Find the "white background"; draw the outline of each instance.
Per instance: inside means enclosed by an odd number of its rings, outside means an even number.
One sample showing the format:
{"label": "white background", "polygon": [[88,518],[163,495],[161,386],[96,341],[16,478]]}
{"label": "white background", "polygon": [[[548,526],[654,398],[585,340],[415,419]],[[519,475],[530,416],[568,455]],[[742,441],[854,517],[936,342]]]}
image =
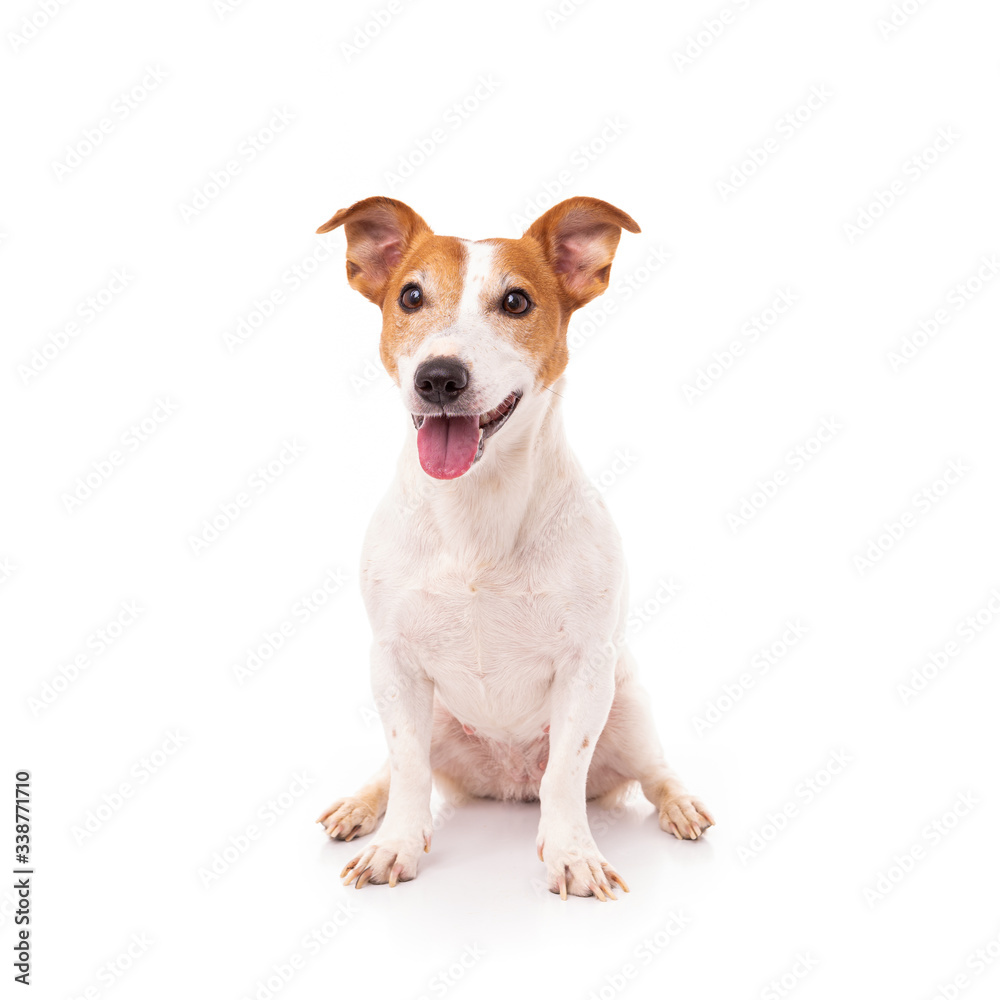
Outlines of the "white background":
{"label": "white background", "polygon": [[[997,323],[998,184],[996,6],[982,0],[881,2],[619,3],[509,3],[493,9],[454,0],[408,0],[377,22],[373,3],[72,3],[50,17],[23,1],[6,6],[0,88],[5,95],[3,176],[0,557],[6,787],[19,767],[33,772],[33,983],[39,997],[506,996],[914,997],[996,995],[1000,972],[974,952],[998,953],[996,830],[998,596]],[[634,215],[643,233],[623,236],[609,292],[576,316],[564,412],[572,445],[602,488],[624,536],[636,613],[633,642],[671,761],[719,819],[704,843],[680,843],[660,832],[645,802],[618,817],[591,810],[597,842],[633,890],[613,905],[549,895],[533,848],[538,807],[484,803],[444,814],[418,880],[396,888],[343,889],[336,875],[358,846],[329,843],[313,820],[333,798],[353,791],[384,756],[368,688],[367,632],[355,569],[366,520],[389,481],[408,418],[375,358],[380,316],[343,278],[343,233],[312,234],[337,209],[374,193],[405,199],[442,234],[515,237],[547,204],[573,194],[597,195]],[[253,501],[198,554],[190,541],[242,490]],[[293,632],[242,684],[234,670],[286,620]],[[782,292],[795,303],[754,340],[740,332]],[[247,483],[294,439],[299,453],[261,493]],[[781,641],[790,621],[806,633],[764,672],[754,656]],[[12,891],[0,890],[6,977],[11,975]],[[142,611],[103,651],[100,635],[130,601]],[[81,503],[69,502],[88,474],[97,485]],[[116,449],[124,460],[105,477],[98,469]],[[257,302],[281,295],[263,322]],[[86,304],[111,284],[99,314]],[[938,333],[920,332],[939,309]]]}

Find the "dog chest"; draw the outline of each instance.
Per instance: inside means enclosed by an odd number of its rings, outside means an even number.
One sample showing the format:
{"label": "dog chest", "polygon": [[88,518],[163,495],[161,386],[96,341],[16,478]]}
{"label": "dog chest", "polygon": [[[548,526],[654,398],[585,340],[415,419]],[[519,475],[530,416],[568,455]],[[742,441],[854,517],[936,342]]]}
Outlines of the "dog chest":
{"label": "dog chest", "polygon": [[413,646],[428,654],[435,664],[459,663],[481,674],[489,672],[492,666],[502,670],[504,663],[514,661],[525,667],[535,660],[550,662],[565,649],[570,635],[573,612],[572,600],[568,594],[516,589],[511,584],[463,574],[462,578],[436,580],[432,587],[416,587],[409,590],[402,624]]}

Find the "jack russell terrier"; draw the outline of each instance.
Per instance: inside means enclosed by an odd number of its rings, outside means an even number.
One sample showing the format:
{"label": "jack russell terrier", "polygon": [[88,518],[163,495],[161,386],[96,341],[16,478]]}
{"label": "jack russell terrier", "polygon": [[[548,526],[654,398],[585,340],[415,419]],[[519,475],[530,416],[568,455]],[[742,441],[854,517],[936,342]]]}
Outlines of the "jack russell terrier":
{"label": "jack russell terrier", "polygon": [[693,841],[715,822],[703,803],[691,797],[664,760],[646,693],[624,642],[627,588],[621,542],[611,517],[568,446],[558,404],[567,355],[567,325],[572,312],[605,291],[622,228],[636,234],[640,228],[625,212],[592,197],[570,197],[545,213],[518,239],[467,240],[435,234],[410,207],[392,198],[371,197],[339,211],[318,232],[346,228],[348,282],[382,309],[381,359],[414,422],[392,486],[373,516],[364,544],[360,582],[374,637],[371,654],[372,686],[388,742],[389,760],[355,795],[337,800],[318,818],[332,838],[346,840],[378,830],[373,841],[343,869],[344,885],[390,884],[415,878],[420,854],[430,848],[432,775],[451,796],[541,801],[537,845],[551,892],[614,900],[613,884],[629,890],[592,838],[585,809],[588,798],[610,806],[638,783],[658,813],[661,829]]}

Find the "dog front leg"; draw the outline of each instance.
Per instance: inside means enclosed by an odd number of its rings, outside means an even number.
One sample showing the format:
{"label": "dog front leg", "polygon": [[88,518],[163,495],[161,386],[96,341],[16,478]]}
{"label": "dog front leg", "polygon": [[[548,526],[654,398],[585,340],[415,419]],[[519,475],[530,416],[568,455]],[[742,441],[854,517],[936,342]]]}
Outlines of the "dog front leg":
{"label": "dog front leg", "polygon": [[549,758],[539,791],[541,814],[537,844],[539,857],[548,867],[548,889],[566,899],[567,895],[594,896],[602,901],[617,898],[612,890],[612,882],[629,891],[625,882],[600,853],[592,836],[586,814],[586,786],[588,772],[597,742],[607,720],[614,696],[614,662],[606,662],[608,658],[600,654],[587,663],[554,681],[550,705]]}
{"label": "dog front leg", "polygon": [[354,881],[357,889],[369,883],[394,885],[399,881],[408,881],[416,876],[420,854],[429,850],[432,830],[430,746],[433,717],[433,683],[419,667],[404,660],[387,646],[376,643],[372,655],[372,684],[389,748],[389,789],[385,815],[372,843],[345,866],[341,874],[346,886]]}

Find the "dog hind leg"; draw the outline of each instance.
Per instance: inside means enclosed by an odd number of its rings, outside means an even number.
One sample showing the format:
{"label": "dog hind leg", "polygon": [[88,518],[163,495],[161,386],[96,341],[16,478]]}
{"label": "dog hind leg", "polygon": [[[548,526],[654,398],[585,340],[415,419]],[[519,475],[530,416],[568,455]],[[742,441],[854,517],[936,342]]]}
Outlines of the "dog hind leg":
{"label": "dog hind leg", "polygon": [[678,776],[666,763],[657,733],[647,692],[632,678],[630,668],[624,677],[620,676],[609,718],[598,742],[588,779],[588,797],[598,797],[604,804],[618,797],[631,780],[638,780],[646,798],[656,807],[661,828],[679,839],[697,839],[716,822],[701,800],[691,796]]}
{"label": "dog hind leg", "polygon": [[322,823],[331,838],[349,841],[357,837],[372,833],[385,812],[388,799],[390,776],[389,763],[387,759],[381,767],[355,795],[338,799],[316,819],[318,823]]}

